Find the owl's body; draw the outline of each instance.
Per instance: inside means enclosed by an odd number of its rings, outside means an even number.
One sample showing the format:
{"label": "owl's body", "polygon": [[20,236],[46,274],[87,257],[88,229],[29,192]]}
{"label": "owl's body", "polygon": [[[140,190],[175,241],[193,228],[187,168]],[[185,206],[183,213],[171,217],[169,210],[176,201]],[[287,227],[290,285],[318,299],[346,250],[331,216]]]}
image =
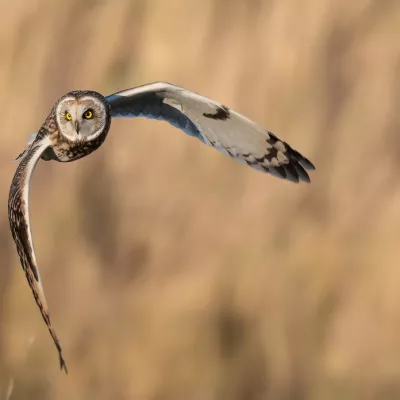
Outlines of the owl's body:
{"label": "owl's body", "polygon": [[11,185],[9,199],[9,218],[12,235],[16,244],[21,263],[34,297],[59,353],[61,367],[67,370],[59,341],[52,326],[35,256],[29,222],[28,194],[30,177],[39,159],[50,161],[69,162],[77,160],[90,154],[102,145],[108,134],[112,118],[119,117],[144,117],[164,120],[204,143],[215,148],[220,152],[256,169],[295,182],[310,181],[307,171],[314,169],[313,164],[284,141],[254,122],[219,103],[198,94],[170,84],[161,82],[126,90],[106,97],[94,91],[73,91],[60,98],[54,106],[37,134],[33,136],[28,148],[18,156],[19,164]]}

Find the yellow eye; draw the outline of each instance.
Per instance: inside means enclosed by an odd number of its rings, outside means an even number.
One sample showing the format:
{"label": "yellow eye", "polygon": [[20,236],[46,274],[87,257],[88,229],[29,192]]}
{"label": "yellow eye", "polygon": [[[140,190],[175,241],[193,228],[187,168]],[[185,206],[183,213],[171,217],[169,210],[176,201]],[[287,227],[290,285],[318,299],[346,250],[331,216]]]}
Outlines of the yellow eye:
{"label": "yellow eye", "polygon": [[87,110],[83,115],[83,116],[85,119],[89,119],[93,118],[93,112],[91,110]]}
{"label": "yellow eye", "polygon": [[65,115],[65,117],[67,121],[71,121],[72,119],[72,117],[70,113],[68,112],[66,112]]}

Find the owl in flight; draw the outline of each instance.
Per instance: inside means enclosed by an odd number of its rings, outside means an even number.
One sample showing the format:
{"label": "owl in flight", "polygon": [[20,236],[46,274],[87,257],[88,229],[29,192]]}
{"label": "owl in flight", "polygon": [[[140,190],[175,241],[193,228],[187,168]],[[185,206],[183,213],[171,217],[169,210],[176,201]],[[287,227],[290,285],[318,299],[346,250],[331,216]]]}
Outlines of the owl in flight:
{"label": "owl in flight", "polygon": [[31,175],[39,159],[66,162],[77,160],[95,151],[105,140],[109,131],[112,117],[143,117],[166,121],[202,142],[235,159],[256,169],[293,182],[311,182],[307,170],[315,170],[314,165],[306,158],[272,133],[222,104],[180,87],[166,83],[154,83],[122,91],[106,97],[94,91],[73,91],[60,98],[39,130],[31,139],[26,150],[17,157],[19,163],[10,188],[8,208],[11,231],[23,269],[38,306],[58,351],[61,369],[67,370],[59,340],[50,320],[50,316],[35,256],[30,228],[28,198]]}

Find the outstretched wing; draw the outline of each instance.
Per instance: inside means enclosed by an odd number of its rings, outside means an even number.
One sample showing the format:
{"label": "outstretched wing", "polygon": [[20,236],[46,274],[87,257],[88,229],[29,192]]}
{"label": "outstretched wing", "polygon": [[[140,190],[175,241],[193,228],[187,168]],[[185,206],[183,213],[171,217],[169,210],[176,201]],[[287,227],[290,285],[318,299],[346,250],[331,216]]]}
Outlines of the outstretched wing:
{"label": "outstretched wing", "polygon": [[59,354],[60,366],[67,372],[66,364],[63,358],[61,346],[55,331],[51,324],[49,312],[40,277],[34,252],[30,227],[28,203],[29,190],[29,186],[31,175],[44,150],[50,146],[50,140],[48,136],[36,138],[26,151],[17,169],[11,184],[9,196],[8,209],[10,226],[13,238],[16,244],[18,254],[24,271],[30,287],[31,287],[35,300],[56,346]]}
{"label": "outstretched wing", "polygon": [[314,165],[307,159],[285,142],[259,125],[236,112],[221,104],[198,94],[170,84],[161,82],[146,85],[122,91],[106,97],[111,106],[111,117],[144,117],[166,121],[190,135],[199,139],[204,143],[214,147],[222,153],[230,156],[254,168],[294,182],[305,181],[309,183],[310,179],[306,170],[315,170]]}

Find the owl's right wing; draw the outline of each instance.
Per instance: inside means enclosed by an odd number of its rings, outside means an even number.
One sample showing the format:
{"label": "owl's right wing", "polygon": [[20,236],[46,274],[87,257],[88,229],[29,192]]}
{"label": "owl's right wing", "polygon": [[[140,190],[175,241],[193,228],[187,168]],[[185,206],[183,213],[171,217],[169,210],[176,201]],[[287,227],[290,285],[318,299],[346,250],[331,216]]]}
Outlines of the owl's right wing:
{"label": "owl's right wing", "polygon": [[58,351],[61,368],[67,372],[67,367],[62,355],[62,351],[59,340],[54,329],[51,324],[50,317],[35,256],[30,227],[28,202],[30,178],[34,169],[42,154],[51,144],[49,136],[38,135],[25,152],[18,166],[12,181],[9,194],[8,211],[10,226],[12,235],[15,242],[18,254],[29,285],[33,293],[34,297]]}
{"label": "owl's right wing", "polygon": [[221,153],[229,156],[260,171],[267,172],[275,176],[295,182],[304,181],[309,183],[310,179],[307,170],[315,169],[314,165],[305,157],[271,132],[240,114],[218,102],[196,93],[169,83],[159,82],[121,91],[105,98],[110,105],[112,117],[142,117],[163,120],[182,130],[186,133],[197,138],[205,144],[213,147]]}

